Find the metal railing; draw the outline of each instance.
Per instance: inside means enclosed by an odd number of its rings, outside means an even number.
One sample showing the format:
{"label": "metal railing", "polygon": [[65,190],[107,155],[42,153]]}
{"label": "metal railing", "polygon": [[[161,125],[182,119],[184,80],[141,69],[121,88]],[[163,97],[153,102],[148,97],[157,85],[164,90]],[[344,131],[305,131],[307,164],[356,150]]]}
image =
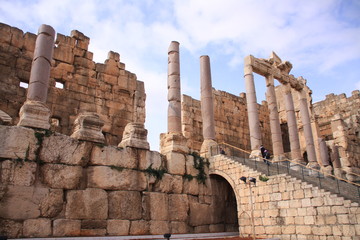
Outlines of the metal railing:
{"label": "metal railing", "polygon": [[[300,180],[302,180],[323,189],[336,194],[350,200],[360,203],[360,184],[328,173],[322,172],[321,169],[312,168],[300,163],[291,161],[290,159],[283,159],[279,161],[268,160],[260,158],[252,159],[249,158],[250,152],[226,143],[222,143],[217,147],[211,149],[211,155],[215,155],[220,154],[219,148],[224,149],[226,156],[251,168],[268,176],[283,174],[287,174]],[[356,176],[360,176],[355,173],[350,173]],[[269,161],[269,165],[265,162]]]}

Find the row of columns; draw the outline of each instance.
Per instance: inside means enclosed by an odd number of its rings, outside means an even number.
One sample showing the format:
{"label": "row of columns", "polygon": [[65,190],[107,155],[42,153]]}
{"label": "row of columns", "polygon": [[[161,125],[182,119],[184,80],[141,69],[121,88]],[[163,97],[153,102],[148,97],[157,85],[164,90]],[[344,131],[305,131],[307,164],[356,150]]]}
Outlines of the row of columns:
{"label": "row of columns", "polygon": [[[256,95],[254,81],[253,69],[251,64],[247,63],[244,67],[244,74],[247,98],[248,118],[250,131],[251,153],[250,157],[255,158],[261,156],[259,149],[262,144],[261,132],[257,106]],[[265,75],[267,88],[266,95],[268,104],[270,119],[270,125],[274,157],[276,161],[284,157],[284,154],[280,124],[275,91],[274,86],[274,78],[271,74]],[[292,159],[296,161],[303,161],[301,154],[300,144],[293,100],[290,83],[285,84],[285,106],[289,132],[289,136]],[[308,156],[308,160],[311,167],[317,167],[318,165],[316,160],[315,147],[311,127],[311,125],[306,96],[304,90],[298,90],[297,92],[300,103],[300,111],[306,142],[306,149]]]}

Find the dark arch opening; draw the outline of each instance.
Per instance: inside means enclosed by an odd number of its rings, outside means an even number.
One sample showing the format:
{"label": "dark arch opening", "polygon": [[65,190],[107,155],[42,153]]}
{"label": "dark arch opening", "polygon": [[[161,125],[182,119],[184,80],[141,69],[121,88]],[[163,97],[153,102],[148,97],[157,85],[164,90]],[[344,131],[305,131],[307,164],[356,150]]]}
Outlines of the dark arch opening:
{"label": "dark arch opening", "polygon": [[214,224],[217,224],[220,229],[223,225],[223,232],[238,232],[239,230],[238,220],[237,207],[236,197],[234,192],[231,186],[227,181],[227,180],[218,175],[212,174],[210,176],[211,185],[213,194],[213,216]]}

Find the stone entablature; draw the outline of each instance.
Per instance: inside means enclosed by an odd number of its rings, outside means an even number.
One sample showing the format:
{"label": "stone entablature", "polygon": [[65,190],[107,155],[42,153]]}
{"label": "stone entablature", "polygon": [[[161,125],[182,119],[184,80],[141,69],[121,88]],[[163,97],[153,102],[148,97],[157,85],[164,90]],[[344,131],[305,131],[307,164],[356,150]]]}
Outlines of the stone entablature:
{"label": "stone entablature", "polygon": [[[116,145],[121,142],[124,129],[127,124],[136,120],[137,123],[144,124],[145,120],[145,104],[139,101],[139,106],[134,107],[134,98],[135,93],[145,100],[145,90],[142,82],[138,81],[136,75],[126,70],[124,63],[120,62],[120,55],[115,52],[109,52],[107,60],[103,63],[94,63],[93,58],[93,53],[87,49],[91,39],[74,29],[69,37],[57,32],[54,48],[53,58],[51,65],[48,94],[45,105],[51,110],[51,118],[55,124],[51,125],[51,129],[67,135],[71,135],[75,120],[80,113],[89,112],[97,113],[104,124],[103,131],[107,144]],[[15,125],[19,122],[19,112],[26,99],[27,89],[20,87],[20,83],[29,83],[31,66],[34,55],[36,35],[31,33],[24,33],[19,29],[0,23],[0,34],[0,109],[6,113],[12,118]],[[63,88],[56,88],[57,84],[63,84]]]}

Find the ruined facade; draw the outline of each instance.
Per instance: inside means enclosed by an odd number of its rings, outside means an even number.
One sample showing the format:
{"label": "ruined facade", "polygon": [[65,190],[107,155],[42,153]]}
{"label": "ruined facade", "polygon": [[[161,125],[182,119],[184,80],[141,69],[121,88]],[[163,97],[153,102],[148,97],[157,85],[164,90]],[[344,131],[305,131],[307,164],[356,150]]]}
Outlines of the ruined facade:
{"label": "ruined facade", "polygon": [[[249,102],[249,92],[255,92],[253,87],[238,96],[212,89],[209,57],[201,56],[208,61],[201,69],[205,86],[201,102],[183,94],[181,101],[179,52],[179,43],[171,42],[169,49],[168,83],[169,119],[168,132],[161,135],[161,148],[159,152],[149,150],[144,127],[145,117],[145,85],[132,73],[126,71],[118,53],[110,52],[104,64],[92,62],[92,53],[87,50],[90,39],[74,29],[69,37],[57,33],[52,58],[41,49],[42,35],[51,36],[50,26],[41,26],[38,35],[23,32],[16,28],[1,23],[0,28],[0,153],[0,235],[11,237],[53,237],[134,235],[176,233],[230,232],[239,231],[240,235],[250,236],[252,231],[250,216],[253,210],[256,217],[254,228],[258,237],[280,237],[287,239],[332,239],[332,235],[344,239],[356,239],[360,234],[360,205],[285,175],[272,176],[267,182],[259,182],[253,189],[254,199],[249,199],[249,188],[238,179],[242,176],[259,177],[259,173],[224,155],[211,156],[211,148],[217,148],[217,143],[225,142],[248,151],[255,157],[258,143],[273,150],[274,139],[279,142],[279,129],[283,132],[282,145],[285,155],[294,156],[294,138],[286,139],[294,125],[285,128],[283,124],[293,120],[298,122],[300,151],[308,151],[309,144],[304,128],[311,126],[314,138],[321,136],[339,148],[340,168],[351,171],[358,166],[358,112],[350,105],[359,104],[359,91],[349,98],[337,96],[344,105],[340,109],[329,96],[325,101],[312,105],[310,91],[303,82],[289,75],[289,63],[283,63],[275,54],[268,60],[246,57],[245,80],[251,83],[253,72],[266,75],[264,83],[268,88],[268,102],[257,104],[253,94]],[[288,97],[293,95],[294,109],[283,106],[280,95],[274,93],[282,89],[273,89],[274,79],[279,79],[294,86],[301,85],[302,95],[290,94],[293,90],[285,89]],[[256,134],[248,122],[256,120],[259,128]],[[202,112],[209,111],[209,100],[213,105],[213,113],[202,117]],[[304,109],[308,110],[309,118],[299,118]],[[204,132],[203,122],[215,132]],[[37,117],[48,120],[38,127]],[[37,60],[48,61],[34,68]],[[28,90],[21,86],[29,82]],[[32,93],[39,93],[40,97],[33,97]],[[25,124],[21,119],[31,119]],[[254,117],[248,118],[250,110]],[[275,107],[279,116],[274,116]],[[51,71],[45,74],[47,66]],[[271,76],[264,74],[264,68]],[[211,144],[203,144],[209,139]]]}

